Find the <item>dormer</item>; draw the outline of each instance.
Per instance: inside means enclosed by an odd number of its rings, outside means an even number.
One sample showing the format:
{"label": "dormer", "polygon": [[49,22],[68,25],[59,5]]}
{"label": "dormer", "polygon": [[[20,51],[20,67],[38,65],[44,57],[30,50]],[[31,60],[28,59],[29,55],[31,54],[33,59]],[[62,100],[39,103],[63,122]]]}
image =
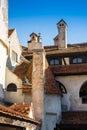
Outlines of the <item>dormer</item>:
{"label": "dormer", "polygon": [[54,45],[58,46],[59,49],[62,49],[67,48],[67,26],[66,22],[62,19],[57,23],[58,33],[58,34],[54,39]]}

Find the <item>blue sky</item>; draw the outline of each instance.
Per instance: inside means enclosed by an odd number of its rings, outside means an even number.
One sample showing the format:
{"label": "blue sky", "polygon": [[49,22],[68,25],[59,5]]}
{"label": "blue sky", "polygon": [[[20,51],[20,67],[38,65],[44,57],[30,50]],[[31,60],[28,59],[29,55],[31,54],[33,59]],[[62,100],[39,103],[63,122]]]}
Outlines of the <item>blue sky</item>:
{"label": "blue sky", "polygon": [[68,25],[68,43],[74,43],[87,42],[87,0],[9,0],[9,28],[16,28],[16,30],[18,34],[19,40],[21,44],[27,46],[27,41],[31,39],[30,38],[29,35],[33,32],[37,33],[38,35],[39,31],[41,33],[42,41],[43,45],[53,45],[53,39],[57,34],[58,32],[56,24],[62,19],[64,19]]}

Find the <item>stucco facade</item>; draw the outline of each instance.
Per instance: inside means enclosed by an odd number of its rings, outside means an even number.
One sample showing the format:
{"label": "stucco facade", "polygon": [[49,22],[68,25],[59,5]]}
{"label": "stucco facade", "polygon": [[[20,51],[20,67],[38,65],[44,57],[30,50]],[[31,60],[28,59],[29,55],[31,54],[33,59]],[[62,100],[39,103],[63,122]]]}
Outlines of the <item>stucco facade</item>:
{"label": "stucco facade", "polygon": [[[5,86],[6,84],[5,93],[5,101],[7,101],[13,103],[17,102],[18,103],[23,102],[24,98],[21,87],[22,85],[22,80],[18,77],[12,72],[7,68],[6,69],[6,82]],[[17,91],[16,92],[12,91],[7,91],[7,88],[10,83],[11,85],[11,83],[15,84],[17,87]],[[20,98],[19,99],[19,97],[20,97]]]}
{"label": "stucco facade", "polygon": [[9,29],[9,40],[8,38],[9,44],[9,53],[7,61],[7,66],[12,70],[14,70],[15,66],[19,64],[17,63],[20,63],[20,61],[22,50],[20,43],[18,38],[17,33],[15,29],[11,29],[10,31]]}
{"label": "stucco facade", "polygon": [[[0,78],[1,76],[0,81],[0,93],[1,91],[0,97],[1,99],[4,98],[3,90],[5,87],[5,74],[6,72],[5,73],[6,69],[5,71],[6,67],[6,63],[8,51],[8,40],[7,42],[8,34],[8,17],[7,13],[8,15],[8,10],[7,6],[8,4],[7,0],[0,0],[0,56],[1,60],[0,67]],[[3,61],[2,63],[2,59],[3,57]]]}
{"label": "stucco facade", "polygon": [[45,111],[46,109],[45,113],[46,112],[45,118],[46,126],[46,130],[53,130],[56,126],[56,124],[60,122],[61,118],[61,97],[57,95],[53,95],[50,94],[46,95],[46,99],[45,97],[46,101],[46,106]]}
{"label": "stucco facade", "polygon": [[82,104],[82,98],[80,96],[80,90],[84,82],[87,81],[87,75],[78,75],[76,76],[60,76],[56,77],[56,80],[59,81],[65,86],[67,93],[63,95],[65,96],[62,97],[62,105],[66,107],[64,108],[68,107],[67,108],[66,110],[70,111],[70,110],[74,111],[78,110],[82,110],[86,111],[87,109],[87,104]]}
{"label": "stucco facade", "polygon": [[0,39],[2,39],[6,44],[7,45],[8,45],[8,41],[7,43],[8,37],[8,0],[0,0],[0,28],[1,26],[0,31]]}
{"label": "stucco facade", "polygon": [[1,40],[0,41],[0,57],[2,62],[2,56],[3,58],[3,62],[0,63],[0,78],[1,76],[0,81],[0,99],[4,99],[4,91],[3,91],[5,88],[5,82],[6,78],[5,80],[6,68],[6,63],[8,51],[8,48],[5,43]]}

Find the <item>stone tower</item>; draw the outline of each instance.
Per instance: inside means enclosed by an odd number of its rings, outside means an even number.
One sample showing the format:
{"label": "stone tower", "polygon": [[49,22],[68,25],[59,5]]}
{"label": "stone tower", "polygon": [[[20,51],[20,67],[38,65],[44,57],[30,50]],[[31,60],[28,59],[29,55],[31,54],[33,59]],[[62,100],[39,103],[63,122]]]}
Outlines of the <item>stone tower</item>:
{"label": "stone tower", "polygon": [[58,34],[54,39],[54,45],[58,46],[59,49],[62,49],[67,48],[67,24],[66,23],[63,19],[61,20],[57,23],[58,33]]}
{"label": "stone tower", "polygon": [[8,0],[0,0],[0,39],[3,40],[7,45],[8,31]]}

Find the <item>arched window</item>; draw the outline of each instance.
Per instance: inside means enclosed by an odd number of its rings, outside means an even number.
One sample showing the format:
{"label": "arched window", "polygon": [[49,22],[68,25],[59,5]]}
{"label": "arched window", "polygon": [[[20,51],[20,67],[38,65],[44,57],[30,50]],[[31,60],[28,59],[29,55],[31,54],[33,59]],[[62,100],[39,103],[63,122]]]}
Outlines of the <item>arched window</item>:
{"label": "arched window", "polygon": [[62,93],[62,94],[67,93],[67,91],[65,87],[61,82],[57,81],[55,82],[57,82]]}
{"label": "arched window", "polygon": [[87,80],[86,83],[85,81],[81,87],[79,94],[79,95],[82,99],[82,103],[86,103],[87,105]]}
{"label": "arched window", "polygon": [[17,86],[13,83],[10,83],[7,87],[7,91],[14,92],[18,91],[17,90]]}

